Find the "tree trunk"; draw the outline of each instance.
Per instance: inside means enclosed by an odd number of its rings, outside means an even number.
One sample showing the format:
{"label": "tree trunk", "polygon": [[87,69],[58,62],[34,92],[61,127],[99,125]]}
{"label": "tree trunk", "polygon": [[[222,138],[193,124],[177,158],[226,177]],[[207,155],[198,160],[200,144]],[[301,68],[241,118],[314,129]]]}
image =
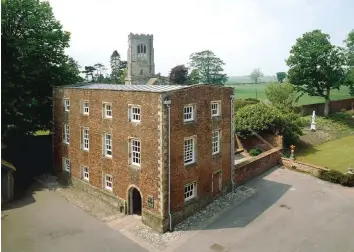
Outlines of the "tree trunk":
{"label": "tree trunk", "polygon": [[330,100],[327,98],[326,97],[324,111],[324,116],[327,117],[329,116],[329,108],[330,110],[329,104]]}

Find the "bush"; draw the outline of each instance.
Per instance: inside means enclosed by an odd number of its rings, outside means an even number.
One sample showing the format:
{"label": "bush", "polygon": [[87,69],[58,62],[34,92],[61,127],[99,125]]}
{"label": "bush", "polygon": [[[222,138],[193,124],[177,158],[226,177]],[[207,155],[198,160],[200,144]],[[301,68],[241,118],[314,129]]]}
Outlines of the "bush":
{"label": "bush", "polygon": [[266,87],[265,92],[267,98],[272,104],[274,106],[282,111],[286,112],[290,112],[294,111],[294,108],[299,98],[300,98],[293,85],[289,83],[282,84],[278,83],[272,83]]}
{"label": "bush", "polygon": [[354,175],[352,174],[344,174],[338,171],[332,170],[328,171],[322,170],[319,173],[318,178],[322,179],[322,180],[338,184],[349,187],[354,187]]}
{"label": "bush", "polygon": [[248,105],[255,104],[259,103],[260,101],[256,99],[252,98],[249,98],[245,99],[236,99],[234,102],[234,108],[235,112],[239,110],[239,109],[244,107]]}
{"label": "bush", "polygon": [[257,103],[259,104],[248,105],[238,110],[235,117],[235,130],[236,134],[242,137],[246,137],[253,134],[254,132],[258,133],[272,133],[277,135],[280,134],[284,136],[284,145],[286,146],[291,144],[295,144],[299,139],[299,136],[302,135],[302,128],[304,124],[303,120],[297,115],[293,113],[284,114],[274,107],[263,104]]}
{"label": "bush", "polygon": [[249,152],[250,155],[253,156],[257,156],[263,152],[262,149],[258,148],[260,147],[254,147],[256,148],[252,148]]}

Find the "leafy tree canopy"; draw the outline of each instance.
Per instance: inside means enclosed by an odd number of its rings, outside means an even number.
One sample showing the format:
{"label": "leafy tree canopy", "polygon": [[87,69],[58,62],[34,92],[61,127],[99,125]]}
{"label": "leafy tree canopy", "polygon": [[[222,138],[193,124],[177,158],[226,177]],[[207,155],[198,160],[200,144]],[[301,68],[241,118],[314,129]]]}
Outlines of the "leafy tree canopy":
{"label": "leafy tree canopy", "polygon": [[224,85],[227,80],[227,75],[223,73],[223,67],[225,64],[221,59],[216,56],[213,52],[209,50],[205,50],[200,52],[194,53],[190,56],[190,65],[192,69],[197,69],[200,76],[200,81],[206,84],[211,84]]}
{"label": "leafy tree canopy", "polygon": [[69,45],[70,33],[62,30],[62,25],[54,18],[52,10],[48,2],[44,2],[37,0],[9,0],[1,2],[1,21],[2,81],[2,133],[6,136],[24,134],[31,134],[38,130],[51,129],[52,107],[52,103],[51,99],[53,86],[57,85],[72,84],[81,80],[77,63],[72,59],[68,58],[64,52]]}
{"label": "leafy tree canopy", "polygon": [[277,72],[276,75],[277,79],[279,83],[283,83],[286,77],[286,73],[284,72]]}
{"label": "leafy tree canopy", "polygon": [[321,32],[320,30],[313,30],[315,31],[305,33],[302,37],[298,38],[296,44],[291,48],[290,55],[286,62],[289,67],[288,76],[289,82],[296,86],[297,90],[308,94],[311,96],[319,96],[325,98],[325,108],[324,115],[328,117],[329,111],[330,90],[335,89],[339,89],[344,80],[345,74],[345,59],[343,51],[330,43],[330,36]]}
{"label": "leafy tree canopy", "polygon": [[348,35],[347,39],[344,41],[346,46],[346,52],[347,66],[348,66],[344,84],[348,86],[350,91],[350,95],[354,97],[354,30],[352,30]]}
{"label": "leafy tree canopy", "polygon": [[272,104],[274,106],[284,112],[288,112],[293,111],[294,107],[295,107],[296,103],[300,97],[296,91],[294,86],[292,84],[288,83],[282,84],[277,83],[274,83],[270,84],[266,87],[265,92],[267,98]]}
{"label": "leafy tree canopy", "polygon": [[201,79],[201,77],[197,69],[193,69],[188,76],[186,83],[186,84],[190,85],[192,84],[196,84],[200,83]]}
{"label": "leafy tree canopy", "polygon": [[178,65],[171,69],[170,76],[170,80],[172,83],[181,84],[185,84],[188,78],[188,68],[183,65]]}

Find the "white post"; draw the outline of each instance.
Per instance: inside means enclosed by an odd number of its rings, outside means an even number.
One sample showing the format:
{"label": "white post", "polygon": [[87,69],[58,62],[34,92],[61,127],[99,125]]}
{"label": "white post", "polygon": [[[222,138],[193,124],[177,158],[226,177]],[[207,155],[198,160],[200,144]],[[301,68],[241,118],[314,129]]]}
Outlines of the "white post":
{"label": "white post", "polygon": [[315,111],[313,111],[312,119],[311,124],[311,129],[310,127],[311,131],[316,131],[316,124],[315,120],[316,118]]}

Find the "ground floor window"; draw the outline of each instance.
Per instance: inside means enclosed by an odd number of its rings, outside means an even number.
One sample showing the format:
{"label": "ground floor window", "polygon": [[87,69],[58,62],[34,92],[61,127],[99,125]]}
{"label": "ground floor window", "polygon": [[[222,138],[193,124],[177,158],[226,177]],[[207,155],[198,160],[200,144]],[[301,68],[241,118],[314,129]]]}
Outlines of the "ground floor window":
{"label": "ground floor window", "polygon": [[196,197],[196,183],[194,183],[196,182],[185,185],[184,190],[184,197],[185,201],[187,201],[191,199]]}

